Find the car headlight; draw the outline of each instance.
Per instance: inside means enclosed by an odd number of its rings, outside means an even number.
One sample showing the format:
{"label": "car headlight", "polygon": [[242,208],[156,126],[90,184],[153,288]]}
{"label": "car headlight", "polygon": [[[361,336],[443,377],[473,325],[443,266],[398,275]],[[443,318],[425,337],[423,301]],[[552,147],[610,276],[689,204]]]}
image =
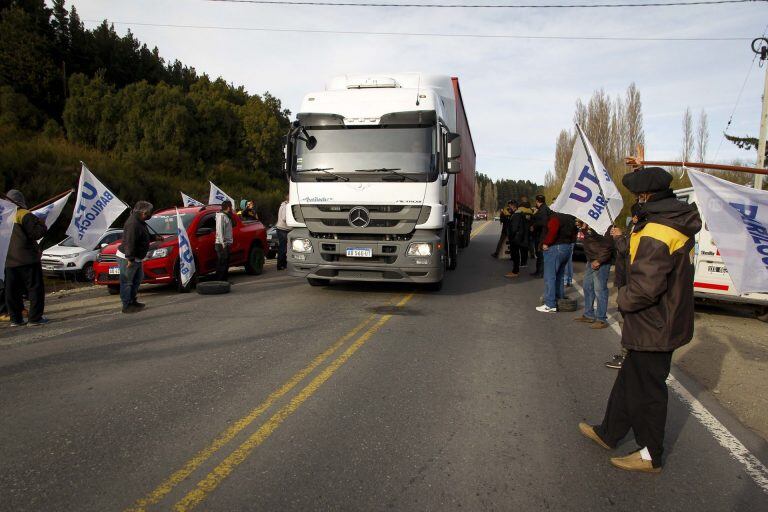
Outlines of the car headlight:
{"label": "car headlight", "polygon": [[293,251],[299,253],[309,253],[313,251],[312,245],[309,239],[303,238],[294,238],[291,245]]}
{"label": "car headlight", "polygon": [[72,254],[69,254],[59,255],[58,258],[63,259],[72,259],[77,257],[79,255],[76,253]]}
{"label": "car headlight", "polygon": [[164,248],[159,248],[152,251],[148,258],[149,259],[153,259],[166,257],[170,252],[170,248],[168,247],[162,247]]}
{"label": "car headlight", "polygon": [[431,256],[432,254],[432,243],[411,243],[408,248],[407,252],[407,256],[414,256],[418,257]]}

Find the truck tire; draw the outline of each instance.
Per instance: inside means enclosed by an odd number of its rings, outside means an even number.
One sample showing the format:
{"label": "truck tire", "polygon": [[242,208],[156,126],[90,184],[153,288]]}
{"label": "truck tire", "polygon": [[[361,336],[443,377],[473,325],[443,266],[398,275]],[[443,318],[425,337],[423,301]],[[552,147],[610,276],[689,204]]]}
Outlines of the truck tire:
{"label": "truck tire", "polygon": [[568,298],[557,299],[557,308],[558,312],[574,312],[577,310],[578,304],[577,300]]}
{"label": "truck tire", "polygon": [[314,278],[307,278],[307,280],[310,286],[317,287],[322,286],[326,286],[330,284],[330,280],[326,279]]}
{"label": "truck tire", "polygon": [[446,270],[455,270],[457,266],[458,251],[456,223],[450,225],[446,232],[446,245],[445,249],[446,253]]}
{"label": "truck tire", "polygon": [[231,292],[231,286],[229,282],[223,281],[207,281],[198,283],[196,289],[198,294],[205,295],[212,295],[225,294]]}
{"label": "truck tire", "polygon": [[265,259],[263,249],[258,244],[254,243],[251,247],[245,265],[245,270],[248,275],[262,275]]}
{"label": "truck tire", "polygon": [[107,289],[109,295],[119,295],[120,291],[120,286],[118,285],[109,285],[108,284]]}

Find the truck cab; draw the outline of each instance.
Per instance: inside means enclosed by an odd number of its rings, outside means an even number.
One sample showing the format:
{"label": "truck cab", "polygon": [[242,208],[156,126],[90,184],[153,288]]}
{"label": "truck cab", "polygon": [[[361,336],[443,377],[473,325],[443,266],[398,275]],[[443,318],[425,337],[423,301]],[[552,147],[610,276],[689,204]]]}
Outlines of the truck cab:
{"label": "truck cab", "polygon": [[307,94],[286,139],[285,168],[290,184],[287,220],[291,229],[288,244],[288,264],[291,275],[307,278],[311,285],[322,285],[334,280],[427,283],[440,286],[446,269],[455,269],[459,247],[468,245],[473,215],[475,154],[458,85],[458,78],[413,74],[342,76],[332,79],[324,91]]}

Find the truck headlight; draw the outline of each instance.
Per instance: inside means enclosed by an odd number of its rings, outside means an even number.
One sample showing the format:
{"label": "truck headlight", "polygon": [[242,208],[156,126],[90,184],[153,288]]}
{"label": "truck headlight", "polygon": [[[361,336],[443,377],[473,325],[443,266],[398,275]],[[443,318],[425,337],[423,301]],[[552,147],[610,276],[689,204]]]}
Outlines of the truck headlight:
{"label": "truck headlight", "polygon": [[293,251],[299,253],[309,253],[313,251],[312,245],[309,239],[303,238],[296,238],[292,240],[291,247]]}
{"label": "truck headlight", "polygon": [[165,248],[159,248],[152,251],[148,258],[149,259],[153,259],[166,257],[169,253],[171,248],[167,247],[163,247]]}
{"label": "truck headlight", "polygon": [[419,257],[430,256],[432,255],[432,243],[411,243],[408,248],[407,252],[407,256],[415,256]]}

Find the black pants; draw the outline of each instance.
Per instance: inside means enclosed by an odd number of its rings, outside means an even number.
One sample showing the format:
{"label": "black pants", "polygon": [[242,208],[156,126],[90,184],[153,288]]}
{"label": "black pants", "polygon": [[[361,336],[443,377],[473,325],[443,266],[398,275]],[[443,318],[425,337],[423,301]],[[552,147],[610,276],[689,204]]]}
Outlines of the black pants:
{"label": "black pants", "polygon": [[30,300],[29,317],[29,322],[37,322],[43,317],[45,296],[42,268],[40,263],[15,267],[5,268],[5,300],[12,323],[23,323],[22,313],[24,308],[23,298],[25,291]]}
{"label": "black pants", "polygon": [[216,269],[216,280],[221,281],[228,281],[228,275],[230,256],[230,252],[231,246],[229,245],[215,244],[215,249],[218,257]]}
{"label": "black pants", "polygon": [[502,229],[494,254],[498,257],[502,257],[506,246],[505,245],[507,238],[506,230]]}
{"label": "black pants", "polygon": [[518,246],[520,253],[520,263],[522,266],[526,266],[528,262],[528,254],[529,248],[527,243],[524,245],[520,245]]}
{"label": "black pants", "polygon": [[0,280],[0,315],[4,315],[7,314],[7,309],[5,295],[5,284],[3,280]]}
{"label": "black pants", "polygon": [[614,447],[632,430],[639,447],[647,447],[655,467],[661,467],[668,400],[668,393],[666,379],[669,374],[672,356],[672,352],[644,352],[629,350],[615,381],[609,400],[603,422],[596,430],[600,437],[610,446]]}
{"label": "black pants", "polygon": [[278,237],[278,246],[277,269],[283,269],[287,267],[287,249],[288,231],[277,229],[276,228],[276,232]]}
{"label": "black pants", "polygon": [[510,255],[513,266],[512,272],[517,274],[520,270],[520,266],[524,260],[527,262],[527,247],[523,247],[512,242],[510,244]]}

